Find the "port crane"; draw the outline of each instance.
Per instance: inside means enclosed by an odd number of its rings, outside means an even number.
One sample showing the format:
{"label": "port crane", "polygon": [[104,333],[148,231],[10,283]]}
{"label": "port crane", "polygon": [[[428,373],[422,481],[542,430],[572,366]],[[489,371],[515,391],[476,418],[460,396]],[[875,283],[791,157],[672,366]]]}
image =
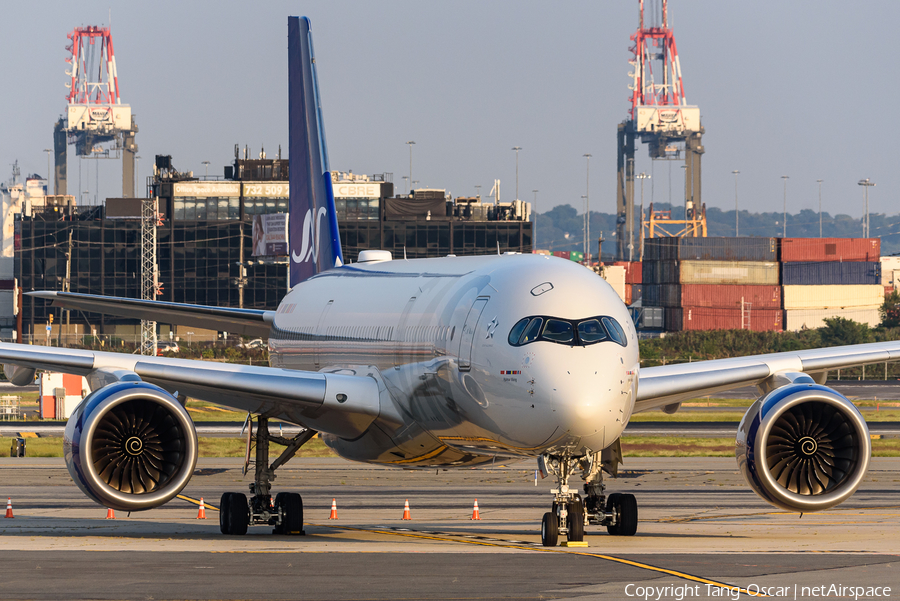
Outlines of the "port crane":
{"label": "port crane", "polygon": [[135,158],[138,148],[134,138],[138,130],[130,105],[121,103],[117,69],[110,27],[86,26],[75,28],[67,37],[70,42],[66,49],[68,55],[66,111],[54,125],[54,149],[55,161],[54,182],[56,195],[67,194],[67,146],[74,143],[76,155],[81,157],[122,159],[122,197],[135,197]]}
{"label": "port crane", "polygon": [[[673,31],[668,22],[667,0],[660,0],[658,13],[653,16],[657,24],[648,25],[645,21],[645,1],[639,0],[640,21],[638,29],[630,38],[633,43],[631,47],[629,96],[630,107],[627,119],[619,124],[617,130],[617,231],[617,259],[633,261],[637,251],[634,222],[635,140],[648,144],[650,159],[678,160],[683,156],[685,174],[684,219],[677,222],[679,235],[694,236],[706,235],[705,212],[701,198],[701,157],[704,152],[701,139],[705,131],[701,124],[699,106],[688,104],[685,96],[680,63]],[[654,215],[652,232],[656,235],[666,231],[666,215]],[[649,222],[641,215],[642,235]]]}

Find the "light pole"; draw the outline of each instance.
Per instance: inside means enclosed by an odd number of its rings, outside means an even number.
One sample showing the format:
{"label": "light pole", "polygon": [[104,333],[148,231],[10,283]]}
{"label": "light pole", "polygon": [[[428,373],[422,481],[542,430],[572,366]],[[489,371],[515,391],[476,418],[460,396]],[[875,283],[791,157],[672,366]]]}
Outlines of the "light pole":
{"label": "light pole", "polygon": [[536,210],[537,204],[537,198],[538,188],[533,190],[534,195],[534,199],[532,208],[532,212],[534,216],[534,220],[532,238],[532,245],[533,249],[537,248],[536,242],[537,240],[536,236],[537,228],[537,214]]}
{"label": "light pole", "polygon": [[[587,225],[587,221],[586,217],[583,221],[583,245],[584,257],[587,258],[588,252]],[[586,211],[588,195],[582,195],[581,197],[583,201],[583,208],[585,208],[585,214],[587,213],[587,209]]]}
{"label": "light pole", "polygon": [[479,185],[475,185],[476,193],[476,198],[478,198],[480,202],[480,189],[483,186]]}
{"label": "light pole", "polygon": [[405,184],[407,188],[407,194],[409,194],[410,187],[409,189],[410,183],[409,176],[402,176],[402,179],[405,180]]}
{"label": "light pole", "polygon": [[823,180],[818,178],[817,182],[819,185],[819,206],[820,228],[820,238],[824,237],[823,236],[823,231],[822,208],[822,184]]}
{"label": "light pole", "polygon": [[590,153],[586,153],[582,156],[586,158],[586,185],[585,206],[585,246],[586,248],[585,257],[589,266],[591,265],[590,225],[590,214],[589,191],[589,168],[591,155]]}
{"label": "light pole", "polygon": [[783,238],[786,238],[786,187],[789,176],[783,175],[782,177],[784,184],[784,190],[783,211]]}
{"label": "light pole", "polygon": [[54,150],[50,149],[43,149],[43,151],[47,153],[48,159],[48,169],[47,186],[47,190],[46,194],[49,195],[50,193],[51,163],[51,156]]}
{"label": "light pole", "polygon": [[868,192],[868,188],[876,185],[875,183],[870,181],[868,177],[859,181],[857,184],[864,187],[865,195],[865,217],[863,222],[864,230],[864,238],[869,238],[870,231],[869,224]]}
{"label": "light pole", "polygon": [[737,175],[741,172],[737,170],[733,170],[732,173],[734,174],[735,184],[735,210],[736,214],[735,216],[736,230],[735,237],[739,237],[739,221],[738,198],[738,180]]}
{"label": "light pole", "polygon": [[516,154],[516,194],[515,199],[519,201],[518,188],[518,161],[519,151],[523,148],[519,146],[516,146],[511,149],[514,150]]}
{"label": "light pole", "polygon": [[412,177],[412,147],[416,144],[415,141],[407,141],[406,143],[409,147],[409,180],[411,184],[413,182]]}
{"label": "light pole", "polygon": [[643,172],[635,176],[636,178],[641,180],[641,192],[640,215],[640,237],[639,241],[640,245],[640,258],[643,259],[644,237],[643,223],[644,211],[644,180],[652,177],[644,172]]}
{"label": "light pole", "polygon": [[210,165],[210,161],[206,160],[208,161],[202,161],[202,163],[205,167],[205,178],[208,177],[208,166]]}

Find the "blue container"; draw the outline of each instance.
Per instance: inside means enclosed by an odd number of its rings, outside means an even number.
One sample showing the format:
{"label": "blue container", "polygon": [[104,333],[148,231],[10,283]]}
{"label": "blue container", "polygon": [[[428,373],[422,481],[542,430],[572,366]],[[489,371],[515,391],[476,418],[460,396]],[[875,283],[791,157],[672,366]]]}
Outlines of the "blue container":
{"label": "blue container", "polygon": [[788,262],[782,264],[782,285],[869,285],[881,283],[881,262],[841,262],[829,261],[827,262]]}

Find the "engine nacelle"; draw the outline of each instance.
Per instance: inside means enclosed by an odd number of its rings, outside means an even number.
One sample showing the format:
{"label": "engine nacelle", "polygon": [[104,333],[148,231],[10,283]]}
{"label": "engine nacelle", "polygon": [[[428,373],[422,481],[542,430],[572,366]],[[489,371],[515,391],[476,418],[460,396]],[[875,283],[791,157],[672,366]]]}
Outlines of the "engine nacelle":
{"label": "engine nacelle", "polygon": [[122,511],[136,511],[150,509],[166,503],[183,489],[193,474],[198,454],[196,430],[186,410],[172,395],[157,386],[145,382],[123,381],[107,385],[93,392],[76,408],[65,429],[64,452],[66,463],[73,480],[87,496],[103,506]]}
{"label": "engine nacelle", "polygon": [[773,505],[789,511],[809,512],[827,509],[844,501],[856,491],[865,476],[871,454],[871,441],[864,418],[850,401],[832,389],[812,383],[793,383],[776,389],[754,403],[741,421],[736,438],[736,457],[740,470],[751,487],[759,496]]}

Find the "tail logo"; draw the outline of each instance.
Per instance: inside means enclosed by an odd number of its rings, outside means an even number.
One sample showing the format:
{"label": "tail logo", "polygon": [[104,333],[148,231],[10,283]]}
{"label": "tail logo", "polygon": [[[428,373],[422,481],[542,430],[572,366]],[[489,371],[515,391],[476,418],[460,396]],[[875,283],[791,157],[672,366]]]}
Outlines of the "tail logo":
{"label": "tail logo", "polygon": [[307,209],[302,228],[303,234],[299,255],[296,251],[292,251],[292,260],[296,263],[303,263],[311,261],[316,265],[319,253],[320,231],[323,217],[327,216],[327,210],[324,206],[317,209],[314,219],[312,209]]}

